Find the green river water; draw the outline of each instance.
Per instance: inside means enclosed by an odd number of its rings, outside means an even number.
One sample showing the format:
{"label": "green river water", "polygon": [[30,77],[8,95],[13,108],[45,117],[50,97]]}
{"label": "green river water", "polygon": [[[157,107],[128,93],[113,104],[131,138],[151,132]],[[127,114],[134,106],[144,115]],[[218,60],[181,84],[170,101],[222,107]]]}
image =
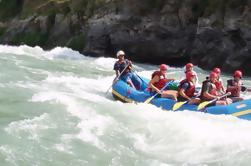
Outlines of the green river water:
{"label": "green river water", "polygon": [[[251,162],[251,122],[227,115],[213,115],[188,111],[180,112],[173,112],[163,111],[155,106],[144,104],[125,104],[114,100],[111,94],[105,94],[114,77],[113,65],[116,59],[112,58],[90,58],[70,49],[58,47],[46,52],[39,47],[18,46],[18,47],[0,45],[0,133],[0,165],[7,166],[109,166],[197,166],[222,166],[249,166]],[[142,64],[135,64],[135,69],[139,74],[149,78],[152,72],[158,66]],[[183,78],[184,68],[171,68],[168,75],[177,79]],[[206,77],[207,72],[196,67],[200,80]],[[246,85],[251,85],[251,79],[247,77],[243,79]],[[223,75],[224,80],[228,79],[231,75]],[[245,98],[251,97],[249,93],[244,93]]]}

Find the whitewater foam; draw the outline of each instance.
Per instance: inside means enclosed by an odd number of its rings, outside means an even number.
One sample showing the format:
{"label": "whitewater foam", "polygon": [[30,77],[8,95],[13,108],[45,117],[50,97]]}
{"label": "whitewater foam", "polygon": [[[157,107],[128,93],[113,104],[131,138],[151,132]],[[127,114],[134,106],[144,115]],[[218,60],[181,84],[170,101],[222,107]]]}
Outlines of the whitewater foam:
{"label": "whitewater foam", "polygon": [[[0,162],[6,165],[28,165],[32,163],[36,165],[99,165],[105,163],[104,165],[133,165],[137,166],[146,165],[156,166],[161,165],[165,166],[174,165],[226,165],[230,166],[241,165],[249,166],[251,159],[251,149],[249,145],[251,141],[251,122],[239,119],[233,116],[217,115],[187,111],[181,112],[169,112],[148,104],[135,104],[123,103],[113,100],[110,92],[107,96],[105,93],[111,85],[115,75],[113,68],[116,58],[90,58],[70,49],[58,47],[47,51],[38,47],[18,46],[0,46],[0,60],[2,65],[0,77],[1,81],[0,85],[1,97],[1,121],[2,130],[0,152]],[[139,75],[150,78],[152,72],[159,67],[155,65],[139,64],[135,63],[133,67]],[[179,79],[183,77],[184,69],[170,67],[168,71],[168,77],[173,77]],[[207,72],[200,69],[195,68],[200,78],[205,78]],[[244,84],[251,84],[249,79],[244,78]],[[229,79],[229,75],[223,75],[223,79]],[[250,93],[245,93],[243,97],[250,97]]]}
{"label": "whitewater foam", "polygon": [[31,140],[39,141],[39,132],[42,130],[46,130],[50,128],[54,128],[56,127],[54,124],[50,123],[50,124],[45,122],[47,122],[49,117],[48,114],[44,113],[38,117],[35,117],[31,119],[26,119],[18,121],[11,122],[5,129],[6,132],[20,139],[21,139],[24,137],[26,137]]}

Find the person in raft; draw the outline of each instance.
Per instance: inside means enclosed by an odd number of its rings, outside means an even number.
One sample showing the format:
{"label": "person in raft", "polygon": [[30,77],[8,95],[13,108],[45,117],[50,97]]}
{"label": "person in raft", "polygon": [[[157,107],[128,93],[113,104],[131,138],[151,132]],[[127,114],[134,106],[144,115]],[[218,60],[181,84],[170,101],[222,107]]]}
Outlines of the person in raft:
{"label": "person in raft", "polygon": [[214,72],[218,75],[217,78],[215,82],[216,88],[219,95],[222,95],[226,93],[226,90],[223,84],[223,82],[220,76],[221,74],[221,69],[217,67],[213,69],[213,73]]}
{"label": "person in raft", "polygon": [[158,71],[154,71],[152,75],[151,79],[148,85],[150,92],[151,95],[153,95],[157,93],[160,94],[161,97],[165,98],[169,98],[175,100],[177,100],[177,91],[171,90],[163,90],[161,93],[161,89],[169,82],[175,80],[173,79],[167,79],[166,75],[167,73],[168,66],[164,64],[161,64]]}
{"label": "person in raft", "polygon": [[194,81],[195,85],[198,84],[198,78],[197,74],[193,69],[194,65],[191,63],[187,63],[185,66],[185,74],[188,72],[193,71],[195,74],[195,83]]}
{"label": "person in raft", "polygon": [[218,98],[220,100],[218,100],[214,103],[209,105],[209,106],[218,105],[226,105],[230,103],[231,103],[231,99],[222,100],[218,97],[220,96],[222,96],[217,93],[217,91],[215,83],[217,79],[218,75],[214,72],[211,72],[209,76],[209,79],[207,79],[202,83],[201,96],[200,95],[201,102],[208,101]]}
{"label": "person in raft", "polygon": [[[121,74],[120,79],[124,81],[132,87],[139,90],[141,87],[142,83],[140,79],[136,74],[131,72],[132,62],[127,59],[124,58],[125,54],[125,52],[121,50],[117,52],[117,55],[118,61],[115,62],[114,67],[115,72],[117,77]],[[124,73],[121,73],[122,72]]]}
{"label": "person in raft", "polygon": [[247,88],[243,86],[242,85],[241,79],[242,77],[243,76],[241,71],[240,70],[236,70],[233,75],[233,79],[227,80],[227,92],[231,92],[230,99],[232,99],[233,102],[237,102],[242,100],[244,99],[240,97],[240,93],[242,90],[242,92],[246,90]]}
{"label": "person in raft", "polygon": [[178,89],[178,101],[190,101],[187,103],[192,104],[199,104],[201,99],[197,98],[194,97],[198,95],[196,94],[195,93],[195,81],[196,73],[193,71],[188,71],[190,72],[186,72],[186,79],[182,80],[179,84]]}

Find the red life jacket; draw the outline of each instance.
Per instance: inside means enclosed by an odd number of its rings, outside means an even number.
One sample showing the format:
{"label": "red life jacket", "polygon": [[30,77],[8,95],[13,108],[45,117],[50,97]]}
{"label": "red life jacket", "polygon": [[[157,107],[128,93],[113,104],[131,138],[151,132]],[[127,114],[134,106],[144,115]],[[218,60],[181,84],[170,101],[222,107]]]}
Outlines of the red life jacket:
{"label": "red life jacket", "polygon": [[192,82],[187,80],[188,79],[185,79],[181,81],[178,87],[178,92],[179,92],[184,84],[187,83],[189,84],[189,87],[186,89],[185,89],[184,93],[189,97],[193,97],[194,95],[195,90],[195,86]]}
{"label": "red life jacket", "polygon": [[211,83],[211,88],[209,92],[209,93],[213,95],[217,95],[217,91],[216,86],[214,83]]}
{"label": "red life jacket", "polygon": [[207,98],[202,94],[204,93],[206,89],[205,88],[207,87],[205,87],[207,83],[210,83],[209,92],[209,94],[214,95],[215,95],[216,97],[217,93],[216,85],[208,80],[207,80],[203,82],[202,86],[201,95],[201,99],[205,101],[211,100]]}
{"label": "red life jacket", "polygon": [[[154,83],[153,85],[160,90],[161,89],[166,85],[167,81],[167,80],[164,74],[163,75],[160,71],[155,71],[152,75],[152,77],[153,79],[156,75],[159,76],[159,82]],[[151,89],[150,89],[151,91],[153,90]]]}
{"label": "red life jacket", "polygon": [[221,81],[219,80],[218,80],[213,84],[215,84],[217,91],[221,90],[223,86]]}
{"label": "red life jacket", "polygon": [[[241,83],[240,82],[238,83],[234,81],[236,80],[232,79],[231,80],[227,80],[227,92],[231,92],[230,98],[231,97],[240,97]],[[231,88],[228,87],[231,86],[235,86]]]}

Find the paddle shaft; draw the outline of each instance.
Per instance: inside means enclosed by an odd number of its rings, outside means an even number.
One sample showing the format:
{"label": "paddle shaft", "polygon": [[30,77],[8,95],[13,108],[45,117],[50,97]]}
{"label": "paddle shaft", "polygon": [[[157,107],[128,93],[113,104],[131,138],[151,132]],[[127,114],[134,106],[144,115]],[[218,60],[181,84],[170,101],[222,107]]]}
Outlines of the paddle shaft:
{"label": "paddle shaft", "polygon": [[120,74],[114,78],[112,85],[110,86],[106,92],[106,94],[107,94],[114,84],[118,81],[120,77],[128,67],[130,64],[129,62],[126,67],[122,70]]}
{"label": "paddle shaft", "polygon": [[246,90],[247,92],[251,92],[251,87],[247,86],[243,86],[247,88]]}
{"label": "paddle shaft", "polygon": [[[185,104],[186,104],[191,100],[185,100],[187,101],[176,102],[173,106],[172,110],[175,111],[181,107]],[[200,96],[200,94],[199,92],[196,96],[192,97],[192,99],[194,99]]]}
{"label": "paddle shaft", "polygon": [[247,92],[251,92],[251,89],[247,88]]}
{"label": "paddle shaft", "polygon": [[[229,92],[225,94],[210,101],[206,101],[206,102],[205,106],[203,103],[205,102],[201,103],[198,107],[198,111],[199,110],[214,102],[215,102],[220,99],[230,95],[232,93]],[[200,109],[200,107],[202,103],[202,107]]]}
{"label": "paddle shaft", "polygon": [[[144,103],[150,103],[152,99],[153,99],[160,93],[155,92],[157,93],[155,94],[151,97],[147,99]],[[169,87],[169,84],[173,82],[173,81],[174,80],[170,81],[160,90],[161,94],[168,85]]]}
{"label": "paddle shaft", "polygon": [[212,101],[209,102],[212,103],[225,97],[231,95],[231,93],[229,92],[225,94],[212,100]]}
{"label": "paddle shaft", "polygon": [[147,82],[140,77],[134,69],[130,69],[137,75],[137,78],[138,76],[140,80],[145,83],[148,84]]}

